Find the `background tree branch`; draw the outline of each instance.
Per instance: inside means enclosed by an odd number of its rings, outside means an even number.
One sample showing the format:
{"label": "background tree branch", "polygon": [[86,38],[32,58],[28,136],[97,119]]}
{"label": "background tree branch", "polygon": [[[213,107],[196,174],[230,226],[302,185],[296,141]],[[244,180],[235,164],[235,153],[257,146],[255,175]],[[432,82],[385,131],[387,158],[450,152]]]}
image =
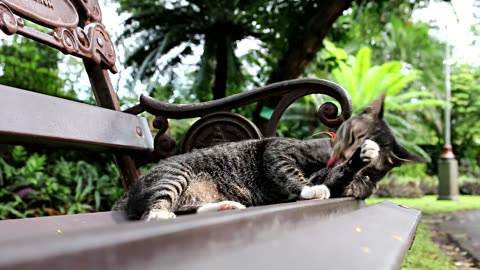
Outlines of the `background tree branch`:
{"label": "background tree branch", "polygon": [[[333,24],[342,13],[351,6],[353,0],[327,0],[322,2],[317,11],[313,16],[306,18],[305,27],[301,30],[293,34],[294,36],[289,39],[287,49],[279,59],[268,80],[268,83],[272,83],[296,78],[302,74],[307,66],[313,59],[316,54],[321,47],[323,41]],[[264,105],[273,108],[277,105],[279,98],[275,98],[266,100],[258,104],[253,117],[254,122],[259,126],[263,132],[267,120],[259,116]]]}

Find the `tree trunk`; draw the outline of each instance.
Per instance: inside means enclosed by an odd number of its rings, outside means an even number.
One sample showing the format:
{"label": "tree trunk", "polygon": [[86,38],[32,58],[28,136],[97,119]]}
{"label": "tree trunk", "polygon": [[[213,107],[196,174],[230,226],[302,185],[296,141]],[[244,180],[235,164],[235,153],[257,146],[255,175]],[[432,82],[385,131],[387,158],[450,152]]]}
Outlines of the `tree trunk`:
{"label": "tree trunk", "polygon": [[219,35],[218,38],[216,50],[216,59],[215,78],[213,92],[213,99],[218,99],[222,98],[226,96],[227,76],[227,41],[225,35]]}
{"label": "tree trunk", "polygon": [[[288,49],[279,60],[276,66],[269,77],[268,84],[296,78],[302,74],[307,66],[313,59],[317,52],[322,46],[323,40],[338,17],[342,15],[343,11],[351,6],[353,0],[325,0],[322,4],[323,8],[320,8],[316,14],[308,20],[304,29],[289,39]],[[262,132],[264,133],[268,120],[259,116],[264,105],[274,109],[281,98],[271,98],[258,103],[257,107],[255,110],[253,119]]]}

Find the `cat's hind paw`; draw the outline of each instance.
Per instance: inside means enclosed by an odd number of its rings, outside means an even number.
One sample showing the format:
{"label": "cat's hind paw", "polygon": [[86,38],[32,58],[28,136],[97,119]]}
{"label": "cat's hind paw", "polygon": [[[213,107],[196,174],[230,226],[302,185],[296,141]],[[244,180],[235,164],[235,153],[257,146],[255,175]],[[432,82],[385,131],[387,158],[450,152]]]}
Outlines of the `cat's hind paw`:
{"label": "cat's hind paw", "polygon": [[247,207],[237,202],[231,201],[222,201],[220,202],[212,203],[208,203],[202,206],[197,209],[197,213],[215,212],[220,211],[229,210],[240,209],[244,209]]}
{"label": "cat's hind paw", "polygon": [[147,222],[154,220],[162,220],[175,218],[177,216],[173,213],[165,210],[153,209],[149,211],[147,215],[145,215],[144,220]]}
{"label": "cat's hind paw", "polygon": [[324,185],[318,185],[314,186],[305,186],[302,190],[300,196],[303,199],[326,199],[330,198],[330,191],[328,187]]}
{"label": "cat's hind paw", "polygon": [[379,145],[375,142],[371,140],[368,139],[362,144],[361,149],[360,157],[363,162],[369,162],[374,159],[378,157],[380,149]]}

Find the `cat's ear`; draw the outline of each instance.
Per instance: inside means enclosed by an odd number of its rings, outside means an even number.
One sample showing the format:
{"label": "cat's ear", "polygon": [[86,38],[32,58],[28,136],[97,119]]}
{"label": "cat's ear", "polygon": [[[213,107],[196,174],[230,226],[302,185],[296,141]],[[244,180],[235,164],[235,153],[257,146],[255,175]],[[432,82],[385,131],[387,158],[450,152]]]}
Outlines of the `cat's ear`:
{"label": "cat's ear", "polygon": [[406,163],[424,163],[428,161],[425,159],[410,151],[402,146],[398,144],[397,143],[394,147],[393,152],[395,160],[395,162],[399,165]]}
{"label": "cat's ear", "polygon": [[372,114],[380,119],[383,119],[384,110],[385,92],[384,92],[370,105],[365,108],[364,113]]}

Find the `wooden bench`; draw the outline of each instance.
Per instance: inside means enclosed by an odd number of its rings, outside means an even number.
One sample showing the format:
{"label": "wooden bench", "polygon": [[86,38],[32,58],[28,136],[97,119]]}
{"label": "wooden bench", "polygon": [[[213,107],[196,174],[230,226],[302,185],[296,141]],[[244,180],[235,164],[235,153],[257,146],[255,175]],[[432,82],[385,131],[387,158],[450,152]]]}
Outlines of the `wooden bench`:
{"label": "wooden bench", "polygon": [[[127,222],[120,212],[109,212],[0,221],[0,269],[150,269],[162,267],[171,269],[242,268],[268,268],[289,269],[293,267],[321,267],[325,269],[398,269],[412,242],[421,212],[388,202],[366,207],[364,202],[348,198],[321,201],[308,201],[251,208],[241,211],[185,216],[159,223]],[[19,34],[83,59],[98,106],[93,106],[5,86],[0,86],[0,144],[37,144],[53,147],[72,147],[112,153],[122,176],[122,183],[125,189],[139,177],[139,167],[175,154],[225,141],[234,141],[275,135],[280,118],[289,105],[302,96],[317,93],[327,95],[337,100],[341,108],[341,114],[333,103],[325,103],[319,109],[319,119],[326,125],[336,127],[351,115],[352,107],[349,95],[341,86],[326,80],[304,79],[281,82],[218,100],[197,104],[171,104],[155,100],[147,96],[141,96],[138,104],[121,112],[108,72],[116,72],[114,47],[102,23],[101,10],[96,0],[25,1],[17,0],[0,0],[0,29],[7,34]],[[250,120],[229,110],[274,96],[281,97],[263,134]],[[178,144],[168,133],[168,119],[198,118]],[[157,129],[153,137],[145,118],[137,116],[144,112],[154,115],[153,126]],[[49,31],[41,32],[25,25],[25,19],[45,27]]]}

